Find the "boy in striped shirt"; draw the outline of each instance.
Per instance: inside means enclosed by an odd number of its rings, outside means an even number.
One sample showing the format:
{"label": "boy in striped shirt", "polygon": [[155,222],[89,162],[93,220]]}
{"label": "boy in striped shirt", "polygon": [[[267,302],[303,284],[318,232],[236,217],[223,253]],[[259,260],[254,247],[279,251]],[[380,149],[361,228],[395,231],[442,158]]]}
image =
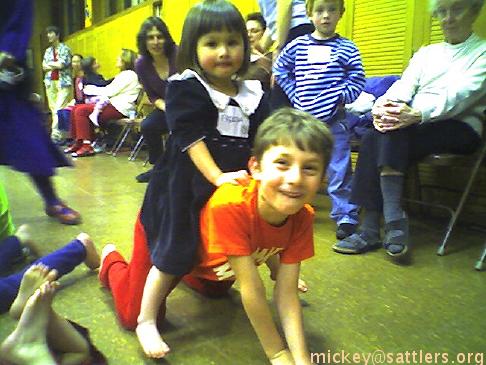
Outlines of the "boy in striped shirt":
{"label": "boy in striped shirt", "polygon": [[343,0],[306,0],[307,13],[315,27],[315,32],[297,38],[286,46],[281,52],[273,67],[273,71],[276,81],[285,92],[294,107],[310,113],[328,125],[335,139],[335,145],[327,172],[328,182],[328,191],[332,204],[330,217],[338,224],[336,235],[340,240],[355,232],[358,222],[358,207],[350,202],[351,185],[352,175],[350,141],[350,135],[345,119],[344,104],[353,102],[363,90],[365,83],[365,76],[359,52],[354,43],[335,32],[337,24],[345,10]]}

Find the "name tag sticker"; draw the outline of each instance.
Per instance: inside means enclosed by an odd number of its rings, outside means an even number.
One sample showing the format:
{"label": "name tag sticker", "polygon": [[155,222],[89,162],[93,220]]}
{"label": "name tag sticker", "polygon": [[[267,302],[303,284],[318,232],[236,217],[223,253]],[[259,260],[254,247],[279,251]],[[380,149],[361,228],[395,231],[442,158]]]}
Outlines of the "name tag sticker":
{"label": "name tag sticker", "polygon": [[249,119],[238,106],[228,105],[224,110],[219,112],[217,128],[221,135],[235,137],[244,138],[248,138],[249,134]]}
{"label": "name tag sticker", "polygon": [[331,47],[327,46],[323,46],[315,45],[314,46],[310,46],[308,49],[308,54],[307,61],[310,63],[325,63],[330,62],[331,58]]}

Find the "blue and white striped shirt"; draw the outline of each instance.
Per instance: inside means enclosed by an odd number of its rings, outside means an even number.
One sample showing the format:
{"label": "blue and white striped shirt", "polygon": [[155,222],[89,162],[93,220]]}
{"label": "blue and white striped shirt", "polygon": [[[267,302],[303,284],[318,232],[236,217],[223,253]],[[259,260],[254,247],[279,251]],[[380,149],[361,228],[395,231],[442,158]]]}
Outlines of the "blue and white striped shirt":
{"label": "blue and white striped shirt", "polygon": [[330,39],[320,40],[308,35],[304,35],[289,43],[281,52],[273,67],[274,78],[287,95],[295,108],[308,112],[323,121],[329,121],[334,115],[339,105],[353,102],[365,87],[365,75],[358,49],[353,42],[338,35]]}

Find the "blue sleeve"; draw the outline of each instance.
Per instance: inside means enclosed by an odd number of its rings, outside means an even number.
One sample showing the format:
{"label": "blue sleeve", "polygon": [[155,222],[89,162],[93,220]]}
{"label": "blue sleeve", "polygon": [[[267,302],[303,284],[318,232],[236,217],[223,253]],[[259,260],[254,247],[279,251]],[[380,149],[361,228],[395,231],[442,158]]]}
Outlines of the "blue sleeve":
{"label": "blue sleeve", "polygon": [[293,104],[296,88],[295,69],[295,65],[296,53],[297,45],[295,41],[288,44],[280,53],[276,61],[275,62],[272,70],[277,83],[283,90],[289,99]]}
{"label": "blue sleeve", "polygon": [[345,66],[345,71],[347,76],[344,82],[344,87],[342,93],[342,103],[346,104],[351,103],[356,100],[359,95],[363,90],[365,86],[365,74],[361,60],[360,54],[358,49],[353,45],[352,50],[348,56],[347,63]]}
{"label": "blue sleeve", "polygon": [[0,25],[0,51],[7,52],[11,54],[21,63],[25,61],[26,51],[31,37],[33,17],[33,4],[31,0],[17,0],[13,1],[2,1],[0,19],[2,19],[2,25]]}

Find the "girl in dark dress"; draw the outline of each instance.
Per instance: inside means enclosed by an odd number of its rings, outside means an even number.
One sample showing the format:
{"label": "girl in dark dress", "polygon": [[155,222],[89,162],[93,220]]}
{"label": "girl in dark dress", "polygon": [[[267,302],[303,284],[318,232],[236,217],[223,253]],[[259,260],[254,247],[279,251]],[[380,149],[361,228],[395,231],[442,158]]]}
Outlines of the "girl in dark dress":
{"label": "girl in dark dress", "polygon": [[[248,178],[246,169],[251,150],[251,142],[258,126],[268,114],[268,108],[264,98],[261,83],[255,80],[239,81],[238,76],[244,75],[248,67],[250,50],[245,23],[237,9],[226,0],[206,0],[191,8],[185,21],[177,61],[179,73],[169,80],[166,98],[166,113],[170,134],[165,154],[156,165],[148,186],[139,218],[136,224],[132,262],[128,265],[112,244],[104,249],[100,277],[103,284],[111,289],[119,318],[125,327],[136,328],[137,336],[147,356],[155,358],[164,357],[170,349],[162,339],[156,325],[159,309],[165,312],[165,299],[183,275],[189,273],[197,261],[197,250],[199,243],[199,211],[216,188],[224,183],[245,184]],[[151,260],[140,257],[142,251],[151,256]]]}

